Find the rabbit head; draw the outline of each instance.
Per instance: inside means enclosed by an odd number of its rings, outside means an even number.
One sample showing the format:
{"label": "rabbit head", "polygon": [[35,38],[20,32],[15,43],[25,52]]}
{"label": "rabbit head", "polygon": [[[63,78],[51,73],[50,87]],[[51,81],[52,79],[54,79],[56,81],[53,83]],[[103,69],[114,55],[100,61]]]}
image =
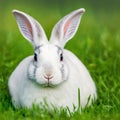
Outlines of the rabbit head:
{"label": "rabbit head", "polygon": [[59,21],[54,27],[49,41],[48,41],[43,29],[39,23],[33,18],[27,14],[23,12],[16,10],[12,11],[15,16],[20,31],[25,38],[30,42],[31,42],[34,48],[34,54],[33,59],[30,63],[28,67],[28,71],[27,75],[29,79],[30,80],[31,80],[42,86],[55,86],[60,84],[67,80],[68,80],[69,74],[69,67],[67,64],[64,53],[64,47],[67,42],[73,37],[77,30],[83,13],[85,12],[85,9],[81,8],[83,9],[79,9],[69,14]]}

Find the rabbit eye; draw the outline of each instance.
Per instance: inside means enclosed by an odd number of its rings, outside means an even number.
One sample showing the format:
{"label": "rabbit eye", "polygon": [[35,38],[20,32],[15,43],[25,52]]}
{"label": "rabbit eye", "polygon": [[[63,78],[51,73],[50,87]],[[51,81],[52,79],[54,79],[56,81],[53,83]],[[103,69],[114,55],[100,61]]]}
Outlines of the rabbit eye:
{"label": "rabbit eye", "polygon": [[60,54],[60,61],[63,61],[63,54]]}
{"label": "rabbit eye", "polygon": [[35,52],[34,56],[34,60],[37,61],[37,54]]}

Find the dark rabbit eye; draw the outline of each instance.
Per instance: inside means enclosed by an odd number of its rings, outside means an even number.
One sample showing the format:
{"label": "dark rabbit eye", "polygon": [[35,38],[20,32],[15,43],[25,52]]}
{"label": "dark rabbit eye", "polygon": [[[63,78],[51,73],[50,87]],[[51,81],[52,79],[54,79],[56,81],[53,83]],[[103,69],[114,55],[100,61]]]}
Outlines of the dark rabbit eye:
{"label": "dark rabbit eye", "polygon": [[60,54],[60,61],[63,61],[63,54]]}
{"label": "dark rabbit eye", "polygon": [[34,60],[37,61],[37,54],[35,52],[34,56]]}

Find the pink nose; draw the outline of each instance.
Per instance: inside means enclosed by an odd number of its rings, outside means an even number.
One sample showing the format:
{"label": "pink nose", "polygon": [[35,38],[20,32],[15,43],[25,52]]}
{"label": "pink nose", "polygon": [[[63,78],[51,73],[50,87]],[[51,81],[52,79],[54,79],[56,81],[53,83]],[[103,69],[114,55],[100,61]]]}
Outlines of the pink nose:
{"label": "pink nose", "polygon": [[44,74],[44,78],[48,80],[48,81],[54,77],[50,74],[46,74],[45,76]]}

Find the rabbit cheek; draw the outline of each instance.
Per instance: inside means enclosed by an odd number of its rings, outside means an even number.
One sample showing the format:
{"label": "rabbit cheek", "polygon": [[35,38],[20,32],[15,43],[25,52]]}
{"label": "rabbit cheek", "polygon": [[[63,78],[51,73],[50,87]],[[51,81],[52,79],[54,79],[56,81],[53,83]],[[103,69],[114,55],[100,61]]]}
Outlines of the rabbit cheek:
{"label": "rabbit cheek", "polygon": [[62,63],[62,66],[61,64],[59,70],[58,67],[56,68],[55,73],[53,79],[51,79],[50,83],[54,85],[60,85],[61,83],[65,84],[64,83],[68,78],[68,71],[66,67],[66,65],[65,67]]}
{"label": "rabbit cheek", "polygon": [[[35,65],[31,64],[29,65],[29,68],[28,68],[28,79],[34,81],[34,82],[38,82],[38,79],[40,79],[41,72],[40,71],[41,71],[40,68],[36,67]],[[38,72],[39,71],[39,72]]]}
{"label": "rabbit cheek", "polygon": [[28,79],[33,80],[35,80],[36,67],[34,65],[30,64],[28,68],[28,72],[27,73]]}
{"label": "rabbit cheek", "polygon": [[60,69],[62,80],[64,81],[68,80],[68,72],[69,74],[67,66],[63,64],[62,64]]}

